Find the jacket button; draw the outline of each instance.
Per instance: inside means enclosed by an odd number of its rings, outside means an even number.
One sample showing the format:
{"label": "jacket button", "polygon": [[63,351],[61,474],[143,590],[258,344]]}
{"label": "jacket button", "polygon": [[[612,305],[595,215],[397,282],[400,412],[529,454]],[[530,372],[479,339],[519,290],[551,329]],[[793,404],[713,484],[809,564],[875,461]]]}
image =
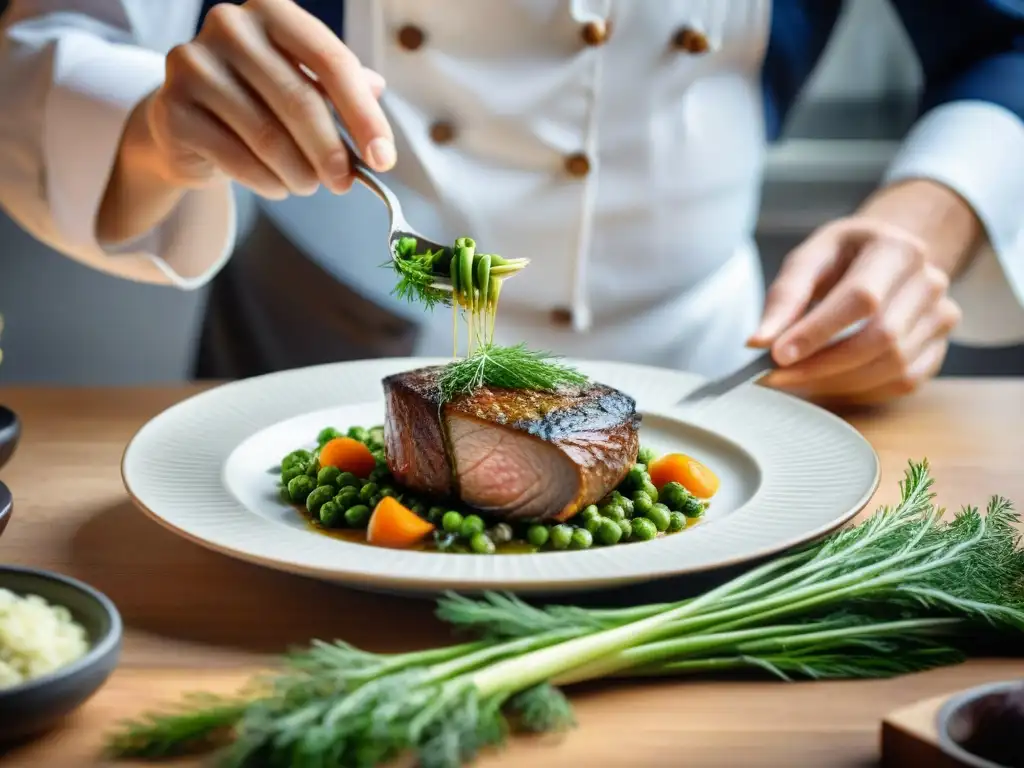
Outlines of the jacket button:
{"label": "jacket button", "polygon": [[450,143],[455,138],[455,129],[453,125],[446,121],[438,121],[431,125],[429,133],[432,140],[437,144],[442,145]]}
{"label": "jacket button", "polygon": [[606,42],[610,34],[611,30],[610,22],[602,21],[590,21],[581,28],[581,36],[585,44],[589,46],[599,46]]}
{"label": "jacket button", "polygon": [[673,37],[673,46],[680,51],[692,54],[702,54],[707,52],[711,47],[706,35],[690,27],[685,26],[676,31]]}
{"label": "jacket button", "polygon": [[422,29],[414,25],[404,25],[399,29],[397,37],[398,42],[401,47],[407,50],[412,51],[418,50],[423,44],[425,40],[425,34]]}
{"label": "jacket button", "polygon": [[561,327],[567,327],[571,325],[573,320],[573,316],[571,310],[567,308],[561,307],[552,310],[550,315],[552,324]]}
{"label": "jacket button", "polygon": [[587,175],[590,170],[590,162],[586,155],[582,153],[575,153],[566,157],[564,163],[566,171],[571,175],[575,177],[582,177]]}

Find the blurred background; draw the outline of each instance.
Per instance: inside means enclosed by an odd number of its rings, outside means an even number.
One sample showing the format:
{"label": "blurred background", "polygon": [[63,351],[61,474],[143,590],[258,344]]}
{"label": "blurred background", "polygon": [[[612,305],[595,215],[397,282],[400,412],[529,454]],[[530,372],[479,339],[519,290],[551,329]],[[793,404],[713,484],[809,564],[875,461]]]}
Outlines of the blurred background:
{"label": "blurred background", "polygon": [[[786,253],[820,224],[851,211],[875,187],[899,141],[913,121],[920,77],[915,54],[887,0],[847,0],[844,16],[813,79],[790,118],[783,139],[773,147],[768,165],[758,235],[767,279],[774,275]],[[38,244],[0,211],[0,309],[5,319],[0,384],[124,385],[175,382],[191,379],[207,292],[192,293],[128,283],[93,272]],[[392,278],[378,267],[386,224],[384,208],[359,184],[346,198],[341,215],[329,221],[311,220],[301,204],[257,202],[250,194],[239,190],[241,246],[261,210],[298,246],[314,256],[327,271],[343,279],[346,269],[359,269],[376,277],[372,299],[414,319],[416,313],[388,298]],[[944,369],[943,375],[1024,375],[1024,346],[1001,348],[953,348]],[[431,211],[412,199],[408,217],[426,232],[431,231]]]}

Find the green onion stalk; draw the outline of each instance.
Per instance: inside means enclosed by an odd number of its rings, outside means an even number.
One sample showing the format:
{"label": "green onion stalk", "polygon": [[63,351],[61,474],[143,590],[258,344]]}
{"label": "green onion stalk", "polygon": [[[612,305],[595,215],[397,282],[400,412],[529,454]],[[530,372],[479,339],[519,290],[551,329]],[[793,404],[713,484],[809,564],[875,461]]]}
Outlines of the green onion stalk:
{"label": "green onion stalk", "polygon": [[461,308],[468,328],[467,357],[471,357],[478,348],[492,345],[499,297],[504,280],[524,268],[528,263],[528,259],[507,260],[497,255],[477,253],[475,240],[463,236],[455,241],[449,271],[452,286],[453,328],[454,346],[453,357],[458,360],[458,316]]}
{"label": "green onion stalk", "polygon": [[439,603],[438,616],[458,630],[473,630],[480,639],[448,647],[403,654],[374,654],[340,643],[313,642],[312,648],[287,656],[279,673],[236,698],[188,700],[180,707],[125,724],[112,736],[108,749],[114,757],[162,757],[202,748],[218,748],[223,765],[374,766],[412,751],[423,766],[454,767],[470,761],[482,748],[502,742],[511,730],[546,731],[572,727],[572,707],[562,688],[593,679],[668,677],[747,670],[789,679],[888,677],[958,662],[972,649],[972,641],[1024,633],[1024,558],[1015,526],[1018,520],[1007,500],[993,497],[985,514],[970,506],[948,521],[935,506],[926,462],[909,466],[897,506],[883,508],[865,522],[756,568],[700,596],[676,602],[611,609],[530,605],[510,595],[490,594],[479,600],[449,595]]}

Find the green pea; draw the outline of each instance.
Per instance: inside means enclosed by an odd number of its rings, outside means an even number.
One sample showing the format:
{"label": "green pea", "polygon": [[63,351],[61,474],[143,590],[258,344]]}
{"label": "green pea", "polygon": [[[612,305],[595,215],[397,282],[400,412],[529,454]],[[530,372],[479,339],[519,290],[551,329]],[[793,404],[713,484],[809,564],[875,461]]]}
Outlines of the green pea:
{"label": "green pea", "polygon": [[548,542],[550,535],[550,531],[548,527],[543,525],[531,525],[527,532],[527,539],[530,544],[538,548],[542,547]]}
{"label": "green pea", "polygon": [[586,549],[592,546],[593,542],[593,535],[586,529],[577,528],[572,533],[570,545],[570,549]]}
{"label": "green pea", "polygon": [[621,541],[627,541],[632,537],[633,531],[633,526],[631,520],[627,519],[616,521],[621,531]]}
{"label": "green pea", "polygon": [[359,496],[362,501],[367,502],[371,500],[378,492],[378,488],[376,484],[371,482],[363,485],[359,492]]}
{"label": "green pea", "polygon": [[420,500],[410,501],[406,500],[406,506],[421,518],[426,518],[428,508],[425,502]]}
{"label": "green pea", "polygon": [[484,532],[480,531],[474,533],[470,540],[470,547],[473,552],[479,554],[493,554],[496,549],[494,542]]}
{"label": "green pea", "polygon": [[383,498],[378,492],[370,499],[368,505],[371,509],[375,509],[379,505]]}
{"label": "green pea", "polygon": [[680,483],[673,481],[664,485],[659,494],[659,500],[672,511],[682,511],[691,495]]}
{"label": "green pea", "polygon": [[306,463],[299,462],[291,464],[287,467],[282,469],[281,474],[281,482],[286,485],[294,478],[300,476],[307,476],[306,473],[308,466]]}
{"label": "green pea", "polygon": [[344,515],[346,523],[353,528],[361,528],[366,526],[369,521],[371,515],[371,511],[369,507],[365,505],[356,505],[345,511]]}
{"label": "green pea", "polygon": [[464,520],[463,516],[458,511],[447,511],[442,518],[442,526],[444,530],[451,533],[455,533],[459,532]]}
{"label": "green pea", "polygon": [[647,512],[645,517],[653,523],[659,532],[664,532],[669,528],[671,512],[664,504],[654,504],[651,510]]}
{"label": "green pea", "polygon": [[600,516],[607,519],[616,520],[626,519],[627,515],[619,500],[601,507],[600,512]]}
{"label": "green pea", "polygon": [[282,471],[287,468],[297,464],[307,465],[313,457],[311,451],[300,449],[291,452],[282,459],[281,464]]}
{"label": "green pea", "polygon": [[646,517],[637,517],[632,520],[632,534],[631,539],[639,541],[645,541],[653,539],[657,536],[658,531],[653,522]]}
{"label": "green pea", "polygon": [[686,517],[695,519],[703,516],[706,510],[707,506],[704,502],[691,495],[687,500],[685,505],[680,510]]}
{"label": "green pea", "polygon": [[635,490],[640,488],[648,477],[643,465],[635,464],[629,470],[623,483],[626,488],[631,490]]}
{"label": "green pea", "polygon": [[397,497],[398,493],[395,488],[387,485],[382,485],[378,490],[379,495],[383,497]]}
{"label": "green pea", "polygon": [[472,514],[464,518],[459,530],[460,535],[468,539],[479,533],[483,532],[485,528],[484,522],[480,516]]}
{"label": "green pea", "polygon": [[320,469],[317,475],[317,485],[331,485],[339,488],[346,487],[338,481],[342,473],[337,467],[327,466]]}
{"label": "green pea", "polygon": [[599,516],[599,510],[597,505],[591,504],[583,509],[579,514],[580,520],[584,522],[590,518]]}
{"label": "green pea", "polygon": [[623,511],[625,517],[630,518],[634,516],[635,512],[635,505],[631,498],[620,496],[617,500],[617,504]]}
{"label": "green pea", "polygon": [[348,429],[347,434],[348,437],[357,441],[365,444],[369,436],[368,430],[363,427],[355,426]]}
{"label": "green pea", "polygon": [[607,519],[602,522],[596,533],[596,538],[599,543],[606,546],[610,546],[618,543],[622,537],[623,532],[619,526],[618,521]]}
{"label": "green pea", "polygon": [[315,481],[311,478],[304,474],[293,478],[288,482],[287,486],[288,494],[291,500],[296,503],[304,503],[316,486]]}
{"label": "green pea", "polygon": [[320,508],[318,513],[320,522],[324,527],[331,528],[338,527],[344,519],[344,511],[337,503],[332,500],[324,503]]}
{"label": "green pea", "polygon": [[634,508],[634,516],[644,516],[649,509],[653,506],[654,502],[644,491],[638,491],[633,494],[632,500]]}
{"label": "green pea", "polygon": [[336,494],[336,490],[333,486],[327,485],[315,487],[306,500],[306,507],[310,514],[314,515],[318,514],[319,510],[326,502],[331,501]]}
{"label": "green pea", "polygon": [[360,503],[359,492],[352,488],[344,488],[335,496],[334,501],[344,510],[345,510]]}
{"label": "green pea", "polygon": [[318,446],[323,447],[325,444],[334,439],[342,436],[340,432],[335,428],[331,427],[327,427],[320,431],[317,436],[317,442]]}
{"label": "green pea", "polygon": [[511,526],[507,523],[501,522],[492,527],[488,534],[495,544],[502,544],[511,542],[514,536],[514,532]]}
{"label": "green pea", "polygon": [[350,472],[340,472],[335,484],[340,488],[353,488],[358,489],[362,487],[363,483],[356,475]]}
{"label": "green pea", "polygon": [[608,518],[603,517],[599,515],[599,516],[589,518],[584,522],[583,529],[593,535]]}
{"label": "green pea", "polygon": [[436,525],[441,521],[445,513],[445,508],[438,506],[431,506],[427,513],[427,519]]}
{"label": "green pea", "polygon": [[292,500],[289,494],[288,489],[286,485],[279,485],[278,490],[280,500],[285,503],[290,504]]}
{"label": "green pea", "polygon": [[392,479],[389,471],[386,466],[381,466],[378,465],[368,474],[367,481],[376,483],[380,483],[388,481]]}
{"label": "green pea", "polygon": [[686,528],[687,524],[686,516],[682,512],[674,511],[670,515],[670,520],[667,532],[674,533],[681,531]]}
{"label": "green pea", "polygon": [[643,464],[648,466],[656,459],[656,455],[652,449],[645,447],[641,447],[638,452],[637,459],[637,463]]}
{"label": "green pea", "polygon": [[550,534],[550,541],[553,548],[557,550],[564,550],[569,547],[573,537],[574,530],[571,526],[564,524],[560,524],[551,529]]}
{"label": "green pea", "polygon": [[659,492],[656,486],[652,483],[648,481],[640,490],[644,492],[649,497],[653,503],[657,503],[659,500]]}
{"label": "green pea", "polygon": [[385,443],[384,428],[381,426],[368,429],[367,442],[368,447],[374,446],[379,449],[383,449]]}

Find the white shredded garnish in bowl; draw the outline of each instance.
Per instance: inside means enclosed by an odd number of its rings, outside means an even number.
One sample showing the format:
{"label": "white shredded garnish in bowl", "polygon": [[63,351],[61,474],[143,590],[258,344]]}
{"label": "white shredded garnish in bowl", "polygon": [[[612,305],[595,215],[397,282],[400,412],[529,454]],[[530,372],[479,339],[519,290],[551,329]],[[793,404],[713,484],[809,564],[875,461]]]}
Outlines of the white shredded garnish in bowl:
{"label": "white shredded garnish in bowl", "polygon": [[12,687],[50,673],[72,663],[86,654],[90,648],[86,630],[74,620],[67,608],[49,603],[37,595],[19,595],[0,587],[0,689]]}

